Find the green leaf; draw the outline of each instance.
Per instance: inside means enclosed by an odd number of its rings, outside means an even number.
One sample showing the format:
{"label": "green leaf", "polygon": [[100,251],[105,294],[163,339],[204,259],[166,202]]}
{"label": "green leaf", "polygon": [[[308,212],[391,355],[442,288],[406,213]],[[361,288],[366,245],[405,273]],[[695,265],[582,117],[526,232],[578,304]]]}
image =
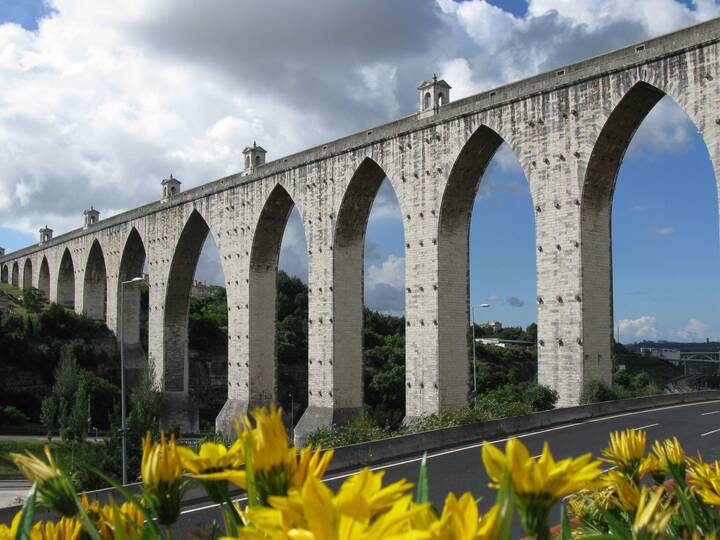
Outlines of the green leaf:
{"label": "green leaf", "polygon": [[561,508],[561,521],[560,540],[570,540],[571,538],[570,524],[566,505],[562,503]]}
{"label": "green leaf", "polygon": [[429,482],[427,460],[427,452],[425,452],[421,462],[418,476],[416,498],[416,503],[424,503],[429,502]]}
{"label": "green leaf", "polygon": [[512,525],[515,507],[515,496],[512,483],[509,472],[505,470],[501,478],[500,485],[496,499],[496,503],[500,508],[499,517],[500,525],[498,538],[506,540],[511,538],[512,530]]}
{"label": "green leaf", "polygon": [[610,512],[599,506],[597,506],[597,510],[602,516],[608,527],[609,531],[613,537],[623,539],[632,539],[633,535],[630,526],[619,519]]}
{"label": "green leaf", "polygon": [[16,540],[29,540],[30,534],[34,519],[35,513],[36,501],[37,483],[33,483],[30,489],[26,500],[21,511],[22,513],[20,522],[16,536]]}
{"label": "green leaf", "polygon": [[79,499],[76,494],[75,497],[77,500],[77,504],[79,511],[79,519],[82,524],[85,531],[93,540],[103,540],[99,533],[85,511]]}
{"label": "green leaf", "polygon": [[247,485],[246,490],[248,498],[248,505],[251,507],[260,505],[257,499],[257,488],[252,461],[252,448],[249,440],[246,439],[244,446],[245,457],[246,481]]}

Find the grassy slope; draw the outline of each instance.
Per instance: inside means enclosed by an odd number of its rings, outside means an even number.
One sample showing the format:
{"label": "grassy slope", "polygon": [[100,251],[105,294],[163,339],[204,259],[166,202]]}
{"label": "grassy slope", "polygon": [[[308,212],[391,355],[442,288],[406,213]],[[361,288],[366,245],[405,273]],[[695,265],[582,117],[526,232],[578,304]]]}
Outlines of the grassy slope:
{"label": "grassy slope", "polygon": [[10,459],[9,455],[11,452],[22,453],[28,450],[35,454],[42,454],[44,442],[36,440],[19,440],[0,440],[0,477],[9,477],[18,476],[21,474]]}

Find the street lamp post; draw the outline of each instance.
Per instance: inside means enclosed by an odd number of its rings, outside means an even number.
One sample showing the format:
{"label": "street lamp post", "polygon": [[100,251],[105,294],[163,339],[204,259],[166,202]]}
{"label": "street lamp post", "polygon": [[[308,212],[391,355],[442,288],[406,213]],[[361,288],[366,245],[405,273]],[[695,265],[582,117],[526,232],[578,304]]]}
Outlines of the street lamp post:
{"label": "street lamp post", "polygon": [[125,285],[135,285],[144,282],[143,277],[136,277],[127,281],[121,282],[119,329],[120,345],[121,375],[121,427],[122,449],[122,481],[123,485],[127,485],[127,446],[126,441],[127,437],[126,428],[126,403],[125,380],[124,343],[124,311]]}
{"label": "street lamp post", "polygon": [[[471,306],[471,313],[472,335],[472,354],[473,376],[473,388],[474,394],[477,394],[476,371],[476,348],[475,325],[475,306]],[[485,308],[490,307],[490,304],[484,303],[476,307]]]}

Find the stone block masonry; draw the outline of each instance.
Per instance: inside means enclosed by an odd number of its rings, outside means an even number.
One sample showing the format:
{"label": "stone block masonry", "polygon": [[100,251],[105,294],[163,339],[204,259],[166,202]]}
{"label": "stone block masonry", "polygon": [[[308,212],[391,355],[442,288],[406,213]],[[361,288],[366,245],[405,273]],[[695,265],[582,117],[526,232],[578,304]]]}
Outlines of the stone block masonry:
{"label": "stone block masonry", "polygon": [[[362,246],[370,207],[380,182],[387,175],[397,195],[404,221],[406,274],[406,412],[411,418],[467,403],[469,347],[468,226],[473,199],[487,164],[503,140],[515,151],[527,178],[535,210],[537,274],[539,381],[558,390],[562,406],[576,405],[587,382],[594,377],[610,381],[612,368],[612,271],[610,213],[616,176],[632,134],[661,96],[670,95],[692,118],[706,143],[717,176],[720,159],[720,74],[718,70],[720,20],[714,20],[451,103],[441,102],[414,115],[270,162],[254,161],[248,170],[184,192],[165,190],[162,200],[112,217],[0,257],[2,279],[46,289],[49,298],[106,321],[111,330],[118,329],[120,283],[142,272],[142,260],[148,259],[150,288],[149,349],[157,386],[168,394],[164,425],[175,424],[192,431],[198,421],[188,393],[187,308],[194,270],[204,237],[210,232],[217,243],[226,282],[229,316],[227,402],[216,424],[226,430],[232,417],[276,398],[275,335],[276,272],[281,239],[290,208],[297,205],[305,228],[309,263],[309,407],[295,430],[299,443],[314,427],[351,418],[362,405]],[[137,344],[137,293],[127,292],[125,306],[126,344]]]}

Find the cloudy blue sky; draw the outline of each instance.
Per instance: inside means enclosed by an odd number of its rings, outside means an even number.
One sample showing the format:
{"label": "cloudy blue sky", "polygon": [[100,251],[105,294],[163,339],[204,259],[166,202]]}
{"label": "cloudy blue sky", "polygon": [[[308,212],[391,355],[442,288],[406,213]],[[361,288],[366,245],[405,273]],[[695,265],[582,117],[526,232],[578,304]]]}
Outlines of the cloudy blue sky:
{"label": "cloudy blue sky", "polygon": [[[215,1],[202,6],[191,0],[127,0],[121,3],[86,0],[3,0],[0,4],[0,245],[10,251],[35,242],[37,229],[46,223],[61,234],[82,224],[82,210],[93,204],[105,217],[159,198],[159,181],[171,171],[189,188],[242,169],[241,149],[254,139],[269,149],[269,160],[414,112],[417,82],[436,72],[452,85],[455,99],[720,15],[720,4],[714,0],[496,0],[411,0]],[[671,100],[662,100],[638,131],[621,170],[613,208],[613,248],[616,324],[624,342],[641,339],[720,340],[720,251],[717,192],[706,149],[693,124]],[[471,303],[490,303],[478,316],[524,326],[535,320],[534,219],[526,181],[511,151],[502,147],[484,177],[474,207],[471,229]],[[366,302],[371,308],[402,313],[404,264],[401,217],[391,187],[383,185],[373,206],[366,242]],[[304,234],[296,214],[288,224],[281,254],[281,267],[305,279]],[[211,240],[199,261],[198,278],[212,282],[223,281]]]}

